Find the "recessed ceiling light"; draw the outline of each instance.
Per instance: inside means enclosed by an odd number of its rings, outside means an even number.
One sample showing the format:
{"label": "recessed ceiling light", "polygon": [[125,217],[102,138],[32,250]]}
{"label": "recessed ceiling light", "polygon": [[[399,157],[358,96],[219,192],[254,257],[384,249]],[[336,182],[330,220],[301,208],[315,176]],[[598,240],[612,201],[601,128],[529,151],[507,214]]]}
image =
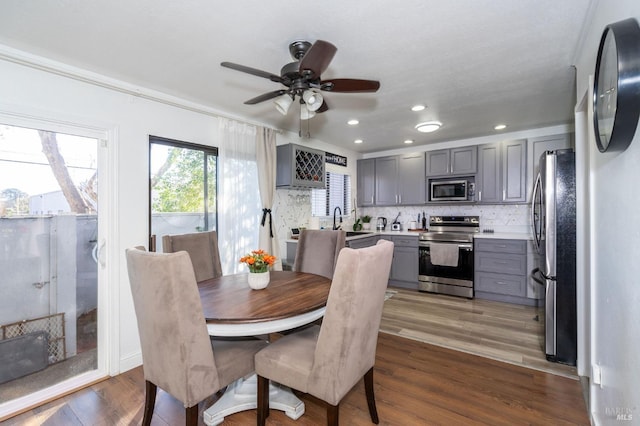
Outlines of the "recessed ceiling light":
{"label": "recessed ceiling light", "polygon": [[357,139],[353,141],[355,142],[353,143],[359,144],[363,143],[363,140],[361,139]]}
{"label": "recessed ceiling light", "polygon": [[425,122],[417,124],[415,127],[419,132],[428,133],[433,132],[439,129],[442,125],[442,123],[438,121],[428,121],[430,122]]}
{"label": "recessed ceiling light", "polygon": [[359,124],[359,120],[355,119],[351,119],[346,123],[353,126],[354,126],[358,124]]}
{"label": "recessed ceiling light", "polygon": [[411,144],[415,141],[408,139],[403,142],[406,144]]}
{"label": "recessed ceiling light", "polygon": [[508,126],[504,124],[499,124],[493,127],[495,128],[493,129],[498,130],[502,130],[506,128]]}
{"label": "recessed ceiling light", "polygon": [[411,109],[412,111],[416,112],[424,110],[426,107],[425,105],[419,104],[418,105],[414,105]]}

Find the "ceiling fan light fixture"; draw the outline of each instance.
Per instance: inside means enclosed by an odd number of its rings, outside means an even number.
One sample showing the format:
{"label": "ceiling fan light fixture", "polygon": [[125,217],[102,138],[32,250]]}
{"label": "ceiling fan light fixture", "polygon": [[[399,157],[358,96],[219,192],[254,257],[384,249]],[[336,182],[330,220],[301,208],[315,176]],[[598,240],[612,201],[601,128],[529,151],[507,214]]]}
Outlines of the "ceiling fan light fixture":
{"label": "ceiling fan light fixture", "polygon": [[438,130],[442,125],[442,123],[438,121],[428,121],[430,122],[425,122],[417,124],[415,127],[419,132],[426,133],[430,133]]}
{"label": "ceiling fan light fixture", "polygon": [[286,115],[290,106],[292,103],[293,99],[287,94],[277,97],[274,101],[274,103],[278,112],[279,112],[283,115]]}
{"label": "ceiling fan light fixture", "polygon": [[323,98],[321,94],[313,90],[308,89],[303,92],[302,97],[306,105],[308,110],[314,112],[318,110],[322,106]]}
{"label": "ceiling fan light fixture", "polygon": [[316,115],[315,111],[312,111],[307,108],[309,107],[303,106],[301,104],[300,113],[300,119],[303,120],[307,120],[314,117]]}

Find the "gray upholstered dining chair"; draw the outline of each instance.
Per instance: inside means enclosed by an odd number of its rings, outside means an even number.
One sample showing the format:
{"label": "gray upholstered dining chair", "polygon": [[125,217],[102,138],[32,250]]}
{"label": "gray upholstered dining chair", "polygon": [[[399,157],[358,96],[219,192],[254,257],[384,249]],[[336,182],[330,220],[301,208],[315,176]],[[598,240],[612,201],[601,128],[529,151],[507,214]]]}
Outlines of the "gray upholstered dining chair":
{"label": "gray upholstered dining chair", "polygon": [[345,248],[340,253],[327,302],[325,315],[321,326],[313,326],[280,338],[256,354],[255,365],[258,378],[258,425],[264,425],[269,413],[269,384],[270,380],[312,395],[327,403],[327,425],[338,425],[339,403],[343,398],[363,376],[370,416],[373,423],[378,423],[373,386],[373,368],[375,360],[378,333],[393,254],[394,245],[391,241],[380,240],[377,245],[360,249]]}
{"label": "gray upholstered dining chair", "polygon": [[194,233],[174,235],[163,235],[162,240],[164,253],[172,253],[184,250],[189,254],[194,268],[197,282],[222,276],[222,271],[216,231],[207,231]]}
{"label": "gray upholstered dining chair", "polygon": [[293,271],[312,273],[331,279],[333,275],[340,250],[345,247],[346,232],[341,230],[334,231],[326,230],[303,230],[300,234],[297,245],[296,254],[293,267]]}
{"label": "gray upholstered dining chair", "polygon": [[183,251],[171,254],[147,252],[136,248],[126,249],[127,265],[141,343],[146,393],[143,425],[149,425],[153,416],[157,387],[161,388],[183,403],[186,410],[186,425],[196,425],[198,421],[198,403],[238,379],[254,372],[254,354],[266,346],[265,342],[256,339],[227,341],[218,341],[209,337],[192,264],[189,255]]}

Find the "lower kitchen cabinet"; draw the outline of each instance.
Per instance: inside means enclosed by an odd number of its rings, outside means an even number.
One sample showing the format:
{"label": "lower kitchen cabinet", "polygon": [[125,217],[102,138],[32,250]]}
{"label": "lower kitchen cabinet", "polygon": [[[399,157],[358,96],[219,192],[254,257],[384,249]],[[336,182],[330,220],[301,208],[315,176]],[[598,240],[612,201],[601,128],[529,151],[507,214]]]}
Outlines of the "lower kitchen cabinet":
{"label": "lower kitchen cabinet", "polygon": [[532,297],[528,290],[529,274],[531,260],[527,248],[528,240],[494,239],[476,238],[474,242],[474,261],[475,265],[474,294],[476,298],[528,305],[537,305],[537,299]]}
{"label": "lower kitchen cabinet", "polygon": [[383,236],[382,238],[391,240],[394,244],[394,255],[390,274],[389,285],[399,287],[415,290],[418,290],[418,235],[414,236]]}

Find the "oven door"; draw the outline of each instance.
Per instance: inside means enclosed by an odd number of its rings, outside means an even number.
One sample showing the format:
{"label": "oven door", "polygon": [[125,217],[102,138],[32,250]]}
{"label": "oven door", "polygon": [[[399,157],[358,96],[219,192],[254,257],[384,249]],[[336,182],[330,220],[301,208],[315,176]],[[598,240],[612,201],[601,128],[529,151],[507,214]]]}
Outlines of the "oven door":
{"label": "oven door", "polygon": [[430,246],[432,242],[426,241],[420,241],[419,250],[419,281],[473,288],[473,284],[474,268],[473,243],[449,242],[438,242],[438,244],[450,244],[458,246],[458,266],[450,266],[434,265],[431,261]]}

